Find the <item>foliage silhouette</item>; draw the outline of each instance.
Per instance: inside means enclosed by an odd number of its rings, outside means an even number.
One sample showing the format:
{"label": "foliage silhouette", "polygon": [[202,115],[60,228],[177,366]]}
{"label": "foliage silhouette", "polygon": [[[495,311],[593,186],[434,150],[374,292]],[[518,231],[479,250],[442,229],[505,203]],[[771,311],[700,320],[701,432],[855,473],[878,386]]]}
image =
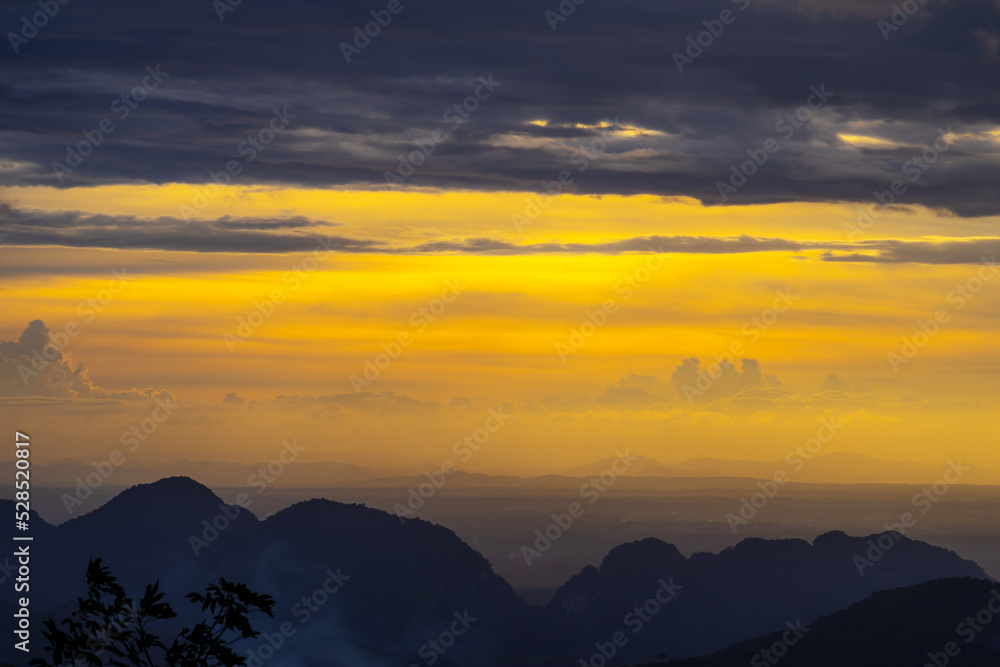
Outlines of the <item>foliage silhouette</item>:
{"label": "foliage silhouette", "polygon": [[249,615],[258,611],[272,617],[274,600],[271,596],[255,593],[246,586],[220,578],[218,583],[207,586],[204,593],[190,593],[186,597],[194,603],[200,603],[202,613],[210,616],[190,628],[184,627],[168,647],[149,627],[152,622],[178,617],[159,589],[159,582],[147,586],[137,605],[100,560],[89,561],[86,576],[88,591],[86,597],[78,598],[76,611],[58,624],[51,619],[46,620],[42,633],[47,643],[45,651],[51,654],[51,662],[41,657],[30,662],[37,667],[59,667],[63,665],[78,667],[210,667],[214,666],[237,667],[246,663],[231,647],[238,640],[256,638],[260,633],[252,628]]}

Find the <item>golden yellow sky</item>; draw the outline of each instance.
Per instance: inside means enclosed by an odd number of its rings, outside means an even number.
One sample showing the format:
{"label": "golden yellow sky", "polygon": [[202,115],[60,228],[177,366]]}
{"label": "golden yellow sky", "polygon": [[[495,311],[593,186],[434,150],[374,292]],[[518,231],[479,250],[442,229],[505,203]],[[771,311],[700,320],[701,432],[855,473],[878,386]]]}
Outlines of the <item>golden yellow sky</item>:
{"label": "golden yellow sky", "polygon": [[[43,320],[53,334],[80,325],[63,350],[72,368],[85,364],[90,382],[108,391],[151,388],[170,392],[183,407],[141,453],[150,460],[197,458],[260,460],[292,433],[310,444],[310,457],[370,464],[386,459],[439,461],[455,439],[482,423],[488,408],[506,403],[514,415],[468,468],[497,471],[548,469],[606,458],[619,446],[669,462],[704,456],[770,460],[812,435],[820,415],[839,414],[851,425],[828,447],[892,459],[938,462],[954,455],[957,441],[970,461],[1000,469],[1000,456],[988,435],[998,399],[996,341],[1000,320],[1000,280],[986,283],[956,312],[948,294],[980,271],[977,265],[824,261],[821,249],[716,254],[555,252],[487,254],[465,252],[325,253],[312,271],[306,254],[243,254],[16,246],[0,246],[3,271],[0,341],[15,341],[31,320]],[[510,222],[531,195],[520,193],[371,192],[230,188],[201,212],[204,220],[246,216],[321,220],[312,233],[376,240],[394,247],[483,236],[516,244],[606,242],[645,236],[753,237],[845,243],[844,225],[856,220],[855,204],[804,204],[715,208],[649,196],[559,197],[520,234]],[[0,422],[6,429],[30,419],[56,443],[53,458],[99,456],[114,447],[122,430],[149,411],[145,401],[29,401],[30,391],[9,385],[0,404]],[[188,185],[76,189],[14,188],[5,194],[20,208],[136,216],[151,229],[193,195]],[[698,357],[704,366],[739,342],[737,358],[757,359],[767,387],[725,392],[692,404],[672,385],[671,376],[685,358]],[[997,219],[944,218],[924,208],[887,212],[865,236],[866,240],[988,237]],[[950,320],[896,373],[887,358],[938,309],[947,309]],[[403,332],[413,340],[365,389],[376,394],[359,403],[351,379]],[[610,299],[615,307],[582,346],[561,358],[557,347]],[[229,346],[225,338],[263,302],[279,294],[281,300],[244,341]],[[99,298],[116,268],[133,277],[89,322],[87,299]],[[791,305],[764,328],[753,323],[775,305],[778,292],[795,295]],[[444,293],[452,301],[431,318],[425,314]],[[845,384],[824,384],[833,373]]]}

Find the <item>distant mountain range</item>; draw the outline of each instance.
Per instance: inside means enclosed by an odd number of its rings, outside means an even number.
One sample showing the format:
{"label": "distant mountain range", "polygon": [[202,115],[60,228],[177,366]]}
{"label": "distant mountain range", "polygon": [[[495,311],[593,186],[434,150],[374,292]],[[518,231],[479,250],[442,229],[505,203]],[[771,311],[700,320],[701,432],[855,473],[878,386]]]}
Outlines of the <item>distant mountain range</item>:
{"label": "distant mountain range", "polygon": [[[885,460],[854,453],[833,453],[806,460],[798,471],[784,461],[733,461],[713,458],[693,459],[673,464],[668,464],[640,455],[622,475],[633,478],[679,479],[734,478],[771,479],[777,471],[785,471],[792,483],[873,484],[930,484],[940,479],[948,463],[944,461],[939,465]],[[372,468],[336,462],[298,462],[287,464],[268,486],[280,488],[405,488],[421,483],[424,472],[440,469],[440,463]],[[173,476],[195,476],[209,487],[244,487],[253,483],[267,463],[227,463],[208,461],[181,461],[169,464],[143,465],[129,461],[115,469],[102,485],[118,489]],[[465,486],[514,488],[541,487],[568,488],[580,478],[596,476],[608,471],[614,460],[609,459],[567,469],[559,473],[532,477],[463,472]],[[95,471],[92,464],[71,460],[33,465],[40,485],[48,487],[73,487]],[[971,465],[961,480],[965,484],[1000,485],[1000,472]],[[0,474],[13,479],[13,461],[0,462]]]}
{"label": "distant mountain range", "polygon": [[[799,620],[806,623],[884,589],[917,583],[953,574],[988,579],[976,564],[959,559],[954,553],[903,537],[875,566],[860,576],[853,557],[867,553],[869,538],[856,538],[832,531],[816,538],[812,544],[802,540],[767,540],[750,538],[717,554],[697,553],[685,559],[673,545],[651,538],[613,548],[599,567],[588,567],[567,582],[548,605],[546,611],[572,629],[571,637],[600,637],[622,624],[629,611],[651,598],[659,580],[673,581],[683,586],[679,599],[662,610],[616,657],[623,661],[636,661],[662,652],[669,656],[699,655]],[[586,650],[591,644],[573,645],[574,651]]]}
{"label": "distant mountain range", "polygon": [[[277,597],[275,618],[259,625],[267,633],[276,633],[284,622],[295,630],[265,663],[274,666],[389,665],[429,665],[432,653],[437,666],[573,665],[615,645],[615,663],[692,657],[783,629],[786,622],[808,623],[887,589],[952,577],[988,578],[980,567],[946,550],[903,537],[861,577],[853,559],[871,549],[869,538],[854,538],[838,532],[823,534],[814,541],[749,539],[718,554],[698,553],[686,558],[674,546],[653,538],[621,545],[608,553],[599,567],[588,567],[565,583],[544,609],[525,604],[485,559],[446,528],[418,519],[403,521],[390,513],[321,499],[298,503],[262,521],[249,512],[223,503],[212,491],[191,479],[176,477],[128,489],[94,511],[54,527],[33,516],[32,607],[35,618],[65,614],[82,589],[82,575],[88,559],[101,556],[127,589],[138,594],[144,585],[158,579],[174,601],[221,575]],[[465,630],[443,654],[429,647],[457,624]],[[1,586],[0,613],[8,615],[14,602],[12,586]],[[19,662],[7,642],[0,646],[0,658]],[[339,581],[337,592],[319,594],[329,581]],[[241,651],[259,651],[260,640],[244,644]],[[13,514],[13,501],[0,501],[0,505]]]}
{"label": "distant mountain range", "polygon": [[[864,484],[870,483],[893,484],[927,484],[940,480],[949,463],[942,461],[940,465],[884,460],[860,454],[837,452],[802,461],[801,470],[797,470],[784,461],[763,462],[757,461],[734,461],[712,458],[692,459],[675,464],[666,464],[643,456],[631,466],[626,475],[636,477],[734,477],[764,479],[772,479],[776,471],[786,471],[791,482],[808,483]],[[966,484],[1000,485],[1000,472],[974,466],[961,479]],[[611,459],[577,467],[564,472],[567,476],[584,477],[599,474],[611,464]]]}

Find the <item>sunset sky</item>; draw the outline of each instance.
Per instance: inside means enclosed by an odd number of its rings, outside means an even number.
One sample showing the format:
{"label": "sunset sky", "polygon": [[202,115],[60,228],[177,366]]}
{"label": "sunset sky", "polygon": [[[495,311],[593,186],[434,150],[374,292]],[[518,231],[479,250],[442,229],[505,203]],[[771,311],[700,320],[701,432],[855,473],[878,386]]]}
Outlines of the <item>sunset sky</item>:
{"label": "sunset sky", "polygon": [[[488,7],[408,1],[347,63],[342,46],[386,4],[328,6],[252,0],[222,13],[206,0],[171,4],[154,18],[132,2],[96,17],[85,3],[69,3],[0,66],[0,427],[30,431],[40,460],[104,458],[165,400],[176,409],[130,457],[141,462],[271,459],[293,436],[308,447],[304,459],[378,465],[440,462],[496,408],[509,417],[464,469],[525,474],[556,471],[630,450],[667,462],[703,457],[778,461],[832,416],[846,426],[824,449],[937,464],[954,457],[1000,470],[994,434],[1000,391],[1000,230],[1000,2],[971,0],[928,3],[891,31],[892,4],[814,0],[582,3],[563,21],[545,15],[559,4],[514,1]],[[726,10],[733,21],[679,71],[675,55]],[[12,30],[35,5],[11,2],[0,13]],[[697,381],[721,359],[735,362],[716,379]],[[84,144],[78,167],[67,149]]]}

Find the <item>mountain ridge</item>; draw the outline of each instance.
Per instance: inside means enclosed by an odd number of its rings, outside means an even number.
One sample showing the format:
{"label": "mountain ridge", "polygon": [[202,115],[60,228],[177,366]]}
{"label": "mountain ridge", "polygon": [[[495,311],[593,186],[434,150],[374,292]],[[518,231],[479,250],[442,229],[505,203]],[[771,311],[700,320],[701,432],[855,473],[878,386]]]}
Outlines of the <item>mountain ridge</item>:
{"label": "mountain ridge", "polygon": [[[45,573],[32,597],[40,612],[59,613],[80,591],[82,573],[88,559],[101,556],[130,591],[159,579],[165,591],[184,594],[219,576],[248,583],[255,590],[275,594],[278,609],[290,610],[332,577],[346,581],[323,613],[321,622],[305,625],[290,644],[298,654],[320,657],[330,644],[387,664],[409,665],[418,649],[458,612],[479,620],[442,664],[508,665],[513,663],[561,666],[573,656],[592,653],[593,640],[639,619],[628,611],[675,590],[680,591],[646,624],[658,630],[640,634],[620,657],[634,662],[666,652],[676,658],[700,655],[771,631],[791,615],[809,621],[886,589],[948,576],[987,577],[980,567],[950,551],[903,537],[877,565],[876,576],[859,576],[851,559],[865,548],[866,540],[834,531],[808,541],[749,538],[717,553],[697,552],[686,558],[675,545],[654,537],[623,543],[609,550],[597,566],[587,566],[564,582],[549,605],[534,608],[523,602],[484,556],[446,527],[420,519],[403,520],[387,511],[325,499],[303,500],[261,521],[243,509],[225,503],[205,486],[189,478],[174,477],[126,489],[107,504],[57,527],[34,518],[33,532],[46,537],[35,544],[34,569]],[[262,626],[270,632],[288,617],[279,616]],[[0,601],[11,604],[10,590],[0,590]],[[791,592],[777,599],[769,593],[784,588]]]}

